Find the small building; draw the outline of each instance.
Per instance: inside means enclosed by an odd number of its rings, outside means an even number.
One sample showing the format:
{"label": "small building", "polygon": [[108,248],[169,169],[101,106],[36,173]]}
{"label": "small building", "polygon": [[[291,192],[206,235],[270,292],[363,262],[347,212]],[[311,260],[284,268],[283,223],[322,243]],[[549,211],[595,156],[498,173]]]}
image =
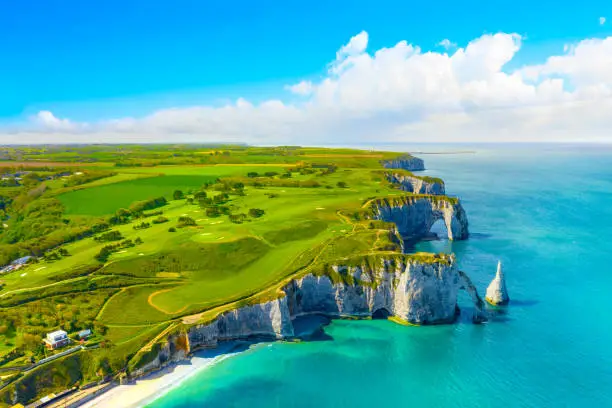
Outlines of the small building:
{"label": "small building", "polygon": [[81,339],[87,339],[91,334],[92,333],[90,329],[86,329],[84,330],[80,330],[82,331],[78,332],[78,338]]}
{"label": "small building", "polygon": [[33,257],[29,256],[25,256],[15,260],[10,264],[14,265],[24,265]]}
{"label": "small building", "polygon": [[56,349],[64,346],[70,343],[70,340],[67,335],[67,332],[63,330],[59,330],[47,334],[46,338],[44,340],[48,349]]}

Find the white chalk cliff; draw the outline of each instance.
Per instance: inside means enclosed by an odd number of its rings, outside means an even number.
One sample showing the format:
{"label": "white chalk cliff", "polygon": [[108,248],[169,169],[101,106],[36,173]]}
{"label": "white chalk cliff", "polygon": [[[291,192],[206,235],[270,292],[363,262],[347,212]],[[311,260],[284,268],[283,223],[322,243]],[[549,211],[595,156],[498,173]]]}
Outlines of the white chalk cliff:
{"label": "white chalk cliff", "polygon": [[475,309],[472,319],[476,323],[486,320],[483,303],[469,277],[458,269],[453,256],[443,256],[432,261],[419,261],[403,255],[384,257],[373,261],[351,266],[331,265],[327,271],[317,275],[309,274],[293,280],[284,286],[278,299],[259,304],[245,306],[223,313],[211,321],[204,324],[195,324],[182,333],[170,336],[153,359],[132,372],[130,376],[135,377],[183,358],[193,349],[216,347],[220,341],[255,338],[274,339],[285,339],[294,337],[293,319],[304,315],[321,314],[331,317],[357,317],[394,316],[410,323],[423,325],[453,323],[459,311],[457,301],[459,290],[465,290],[471,296]]}
{"label": "white chalk cliff", "polygon": [[403,155],[391,160],[386,160],[381,162],[382,166],[386,168],[391,168],[402,169],[410,171],[420,171],[425,170],[424,161],[421,159],[413,156],[407,155]]}
{"label": "white chalk cliff", "polygon": [[431,181],[426,178],[409,174],[404,174],[395,172],[386,173],[387,181],[397,185],[401,190],[417,194],[440,195],[445,195],[445,185],[441,180]]}
{"label": "white chalk cliff", "polygon": [[459,200],[445,197],[427,196],[406,196],[390,200],[384,199],[372,201],[373,218],[395,223],[399,232],[404,238],[414,240],[428,236],[433,225],[437,220],[442,219],[446,226],[449,240],[458,240],[467,239],[469,235],[467,216]]}
{"label": "white chalk cliff", "polygon": [[487,288],[485,298],[486,301],[493,305],[504,305],[508,303],[510,299],[507,291],[504,273],[503,273],[501,261],[498,262],[496,275],[490,284]]}

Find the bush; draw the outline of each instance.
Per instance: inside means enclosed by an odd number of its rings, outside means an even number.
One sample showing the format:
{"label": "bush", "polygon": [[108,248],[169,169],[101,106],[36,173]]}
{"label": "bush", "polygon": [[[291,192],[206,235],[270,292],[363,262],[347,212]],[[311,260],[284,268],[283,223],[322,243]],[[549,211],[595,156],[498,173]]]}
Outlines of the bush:
{"label": "bush", "polygon": [[261,209],[255,208],[251,208],[248,213],[250,217],[254,218],[258,218],[264,215],[265,211]]}
{"label": "bush", "polygon": [[158,197],[152,199],[141,201],[134,202],[130,205],[129,210],[133,213],[139,213],[148,210],[154,209],[163,206],[167,204],[167,200],[163,197]]}
{"label": "bush", "polygon": [[141,224],[135,225],[134,224],[133,229],[137,230],[150,228],[151,226],[151,224],[146,222],[142,222]]}
{"label": "bush", "polygon": [[206,216],[209,217],[216,217],[220,216],[220,212],[218,208],[216,207],[209,207],[207,208],[206,209]]}
{"label": "bush", "polygon": [[152,223],[155,224],[159,224],[164,223],[169,221],[168,218],[161,216],[160,216],[153,220],[152,219]]}
{"label": "bush", "polygon": [[195,226],[197,225],[195,220],[193,218],[186,216],[180,216],[178,220],[178,227],[180,228],[190,226]]}
{"label": "bush", "polygon": [[348,187],[346,182],[342,181],[337,182],[337,187],[342,188],[346,188]]}
{"label": "bush", "polygon": [[184,193],[180,190],[175,190],[173,194],[173,199],[175,200],[179,200],[184,198]]}
{"label": "bush", "polygon": [[278,172],[268,171],[269,172],[265,172],[264,175],[266,177],[273,177],[278,175],[279,174]]}
{"label": "bush", "polygon": [[240,213],[242,214],[230,214],[229,217],[230,221],[234,223],[240,224],[241,223],[246,219],[246,214]]}
{"label": "bush", "polygon": [[248,174],[247,172],[247,177],[251,178],[255,178],[259,176],[260,175],[256,172],[249,172]]}
{"label": "bush", "polygon": [[104,242],[117,241],[123,239],[123,237],[119,231],[110,231],[94,238],[94,240],[95,240],[99,242]]}
{"label": "bush", "polygon": [[194,199],[200,201],[198,200],[205,199],[207,197],[207,193],[204,191],[199,191],[195,193],[194,194]]}
{"label": "bush", "polygon": [[168,232],[176,232],[176,228],[174,227],[170,227],[168,230]]}

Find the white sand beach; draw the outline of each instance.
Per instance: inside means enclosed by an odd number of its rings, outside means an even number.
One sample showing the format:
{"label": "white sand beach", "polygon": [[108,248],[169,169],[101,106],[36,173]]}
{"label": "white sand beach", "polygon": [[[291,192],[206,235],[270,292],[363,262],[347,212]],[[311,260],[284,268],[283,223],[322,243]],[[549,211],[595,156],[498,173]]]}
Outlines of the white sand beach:
{"label": "white sand beach", "polygon": [[131,408],[142,407],[160,397],[179,385],[184,381],[202,370],[206,369],[225,359],[237,355],[249,348],[247,343],[231,343],[222,344],[217,349],[197,351],[189,360],[182,361],[150,374],[129,384],[115,386],[108,391],[81,406],[85,408],[99,408],[116,407]]}

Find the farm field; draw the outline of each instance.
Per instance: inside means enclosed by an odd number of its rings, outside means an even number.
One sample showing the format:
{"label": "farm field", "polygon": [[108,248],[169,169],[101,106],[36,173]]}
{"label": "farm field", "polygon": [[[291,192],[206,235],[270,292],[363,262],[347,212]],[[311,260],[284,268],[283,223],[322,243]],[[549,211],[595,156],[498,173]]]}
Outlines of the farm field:
{"label": "farm field", "polygon": [[58,198],[65,207],[67,215],[90,215],[95,216],[112,214],[120,208],[128,207],[133,202],[145,199],[163,196],[170,198],[175,189],[189,191],[198,189],[205,183],[214,181],[217,177],[211,176],[187,175],[163,175],[155,177],[142,178],[95,186],[88,188],[73,191],[59,195]]}
{"label": "farm field", "polygon": [[[88,365],[80,375],[93,382],[98,372],[118,373],[128,367],[135,354],[159,334],[185,322],[197,322],[242,304],[276,296],[279,285],[297,275],[324,269],[326,264],[385,251],[399,251],[387,226],[361,221],[357,216],[373,198],[406,195],[387,180],[381,160],[397,157],[400,153],[355,151],[350,149],[217,147],[213,148],[181,146],[182,150],[161,146],[84,146],[36,153],[37,162],[28,162],[26,171],[35,173],[42,162],[46,178],[33,176],[31,185],[11,186],[1,238],[0,253],[8,262],[26,255],[31,257],[23,267],[0,275],[0,366],[31,359],[35,361],[52,354],[41,345],[42,336],[55,329],[69,329],[70,336],[87,327],[95,332],[96,350],[82,353]],[[78,312],[74,302],[89,299],[86,313]],[[30,311],[18,318],[23,308]],[[0,391],[0,405],[6,400]]]}

